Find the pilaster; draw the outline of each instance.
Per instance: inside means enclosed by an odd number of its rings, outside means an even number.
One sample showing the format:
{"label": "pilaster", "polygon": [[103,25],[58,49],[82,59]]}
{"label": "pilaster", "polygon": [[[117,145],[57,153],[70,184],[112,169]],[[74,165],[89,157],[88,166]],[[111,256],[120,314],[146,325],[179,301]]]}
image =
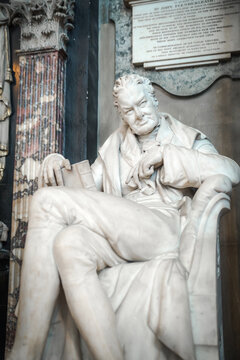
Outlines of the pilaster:
{"label": "pilaster", "polygon": [[20,25],[21,35],[20,51],[18,51],[19,61],[19,74],[20,72],[17,116],[13,194],[10,267],[8,316],[7,329],[7,339],[6,348],[10,349],[14,341],[16,322],[16,308],[18,300],[21,268],[26,235],[30,202],[32,197],[38,186],[37,174],[42,161],[48,154],[56,152],[64,154],[64,122],[66,58],[66,44],[68,40],[67,31],[73,27],[73,0],[55,1],[42,0],[26,1],[16,1],[11,1],[11,13],[12,25]]}

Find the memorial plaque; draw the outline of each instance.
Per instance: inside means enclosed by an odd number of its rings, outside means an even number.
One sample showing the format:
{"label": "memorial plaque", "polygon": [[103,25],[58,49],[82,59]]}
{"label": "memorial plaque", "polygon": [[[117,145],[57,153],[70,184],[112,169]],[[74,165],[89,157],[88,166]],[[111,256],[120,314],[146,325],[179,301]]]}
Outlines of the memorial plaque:
{"label": "memorial plaque", "polygon": [[132,2],[133,10],[132,20],[133,22],[133,64],[138,65],[143,63],[145,68],[155,67],[157,69],[183,66],[185,64],[198,64],[215,63],[221,59],[230,58],[231,53],[240,51],[240,0],[170,0],[168,1],[151,1],[147,3],[139,2]]}

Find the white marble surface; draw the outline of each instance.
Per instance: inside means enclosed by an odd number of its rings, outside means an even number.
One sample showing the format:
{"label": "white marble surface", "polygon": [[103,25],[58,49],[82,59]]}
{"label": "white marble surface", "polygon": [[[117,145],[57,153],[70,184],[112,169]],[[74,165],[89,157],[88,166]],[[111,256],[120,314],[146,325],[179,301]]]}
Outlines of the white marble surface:
{"label": "white marble surface", "polygon": [[[211,360],[218,359],[216,317],[216,299],[215,256],[217,223],[219,214],[223,208],[229,208],[229,199],[227,195],[240,179],[239,166],[230,159],[219,155],[204,134],[179,122],[170,116],[159,112],[153,90],[147,79],[132,75],[117,80],[114,89],[115,103],[123,120],[122,126],[111,135],[99,151],[99,155],[92,167],[92,173],[98,192],[54,185],[62,185],[61,169],[65,166],[70,170],[70,164],[63,157],[56,154],[48,157],[44,162],[39,175],[48,186],[39,190],[33,198],[22,275],[17,336],[10,359],[40,359],[47,335],[53,310],[62,284],[68,306],[76,326],[90,351],[91,355],[84,354],[84,358],[141,360],[146,358]],[[71,348],[72,360],[77,358],[79,344],[72,325],[66,325],[67,321],[63,319],[63,325],[67,331],[60,336]],[[49,352],[45,347],[44,358],[50,359]],[[49,348],[54,337],[47,342]],[[194,196],[192,188],[198,189]]]}

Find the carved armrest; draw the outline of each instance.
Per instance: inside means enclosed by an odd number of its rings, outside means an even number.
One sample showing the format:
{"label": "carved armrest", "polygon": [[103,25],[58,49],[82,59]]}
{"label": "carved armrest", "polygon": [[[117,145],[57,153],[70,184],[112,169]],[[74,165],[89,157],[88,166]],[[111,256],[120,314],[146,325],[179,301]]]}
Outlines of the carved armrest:
{"label": "carved armrest", "polygon": [[[196,247],[201,245],[196,243],[201,240],[205,231],[207,230],[206,225],[213,227],[216,233],[219,217],[225,209],[230,209],[230,197],[226,194],[230,194],[232,189],[232,184],[230,180],[227,176],[219,174],[220,175],[215,175],[208,178],[204,181],[195,194],[193,198],[190,212],[187,223],[183,231],[180,242],[180,255],[179,253],[180,260],[188,273],[190,273],[196,249]],[[212,214],[215,217],[211,217],[211,223],[209,218]],[[216,236],[214,240],[216,244]]]}
{"label": "carved armrest", "polygon": [[232,185],[230,179],[223,175],[218,175],[209,178],[203,183],[194,196],[192,203],[192,210],[186,227],[182,237],[182,242],[180,250],[180,258],[189,274],[187,281],[194,343],[196,347],[196,359],[200,359],[204,358],[201,353],[203,347],[210,346],[214,354],[213,359],[218,359],[218,341],[217,318],[217,265],[216,256],[217,250],[219,221],[222,214],[230,209],[230,198],[228,195],[231,191]]}

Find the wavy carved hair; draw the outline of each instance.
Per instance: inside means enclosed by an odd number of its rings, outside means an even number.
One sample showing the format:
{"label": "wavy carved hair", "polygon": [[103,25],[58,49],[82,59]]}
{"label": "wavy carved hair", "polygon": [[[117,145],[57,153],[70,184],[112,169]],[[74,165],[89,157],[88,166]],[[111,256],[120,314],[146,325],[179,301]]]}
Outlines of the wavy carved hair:
{"label": "wavy carved hair", "polygon": [[115,84],[113,90],[114,102],[114,106],[118,108],[119,111],[119,108],[118,97],[120,91],[129,86],[136,85],[143,85],[153,102],[154,106],[158,107],[158,101],[155,95],[155,92],[153,87],[149,79],[146,78],[136,74],[128,74],[130,75],[125,75],[119,78],[115,81]]}

